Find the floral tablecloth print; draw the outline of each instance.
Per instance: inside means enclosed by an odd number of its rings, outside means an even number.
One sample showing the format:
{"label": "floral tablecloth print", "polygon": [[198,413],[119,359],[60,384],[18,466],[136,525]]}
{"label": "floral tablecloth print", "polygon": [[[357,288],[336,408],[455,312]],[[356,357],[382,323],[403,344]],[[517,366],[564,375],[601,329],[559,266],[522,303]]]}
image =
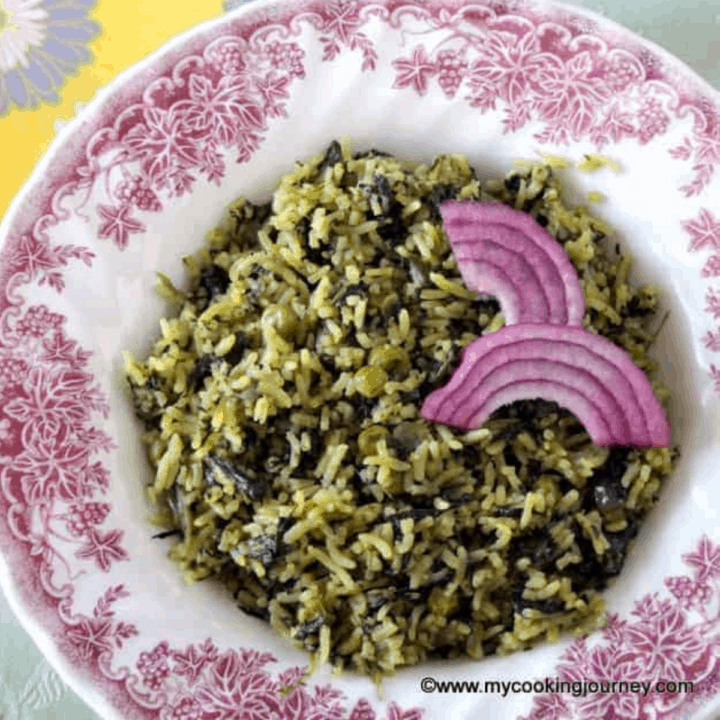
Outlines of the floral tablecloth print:
{"label": "floral tablecloth print", "polygon": [[[77,114],[111,78],[160,46],[165,40],[197,24],[253,0],[99,0],[0,0],[0,168],[0,211],[2,215],[61,126]],[[0,720],[25,720],[45,718],[84,720],[98,717],[63,682],[46,662],[13,615],[4,597],[0,592]],[[594,10],[663,45],[720,89],[720,12],[709,3],[691,10],[663,0],[648,0],[640,16],[620,0],[570,2]],[[683,588],[669,588],[678,598]]]}

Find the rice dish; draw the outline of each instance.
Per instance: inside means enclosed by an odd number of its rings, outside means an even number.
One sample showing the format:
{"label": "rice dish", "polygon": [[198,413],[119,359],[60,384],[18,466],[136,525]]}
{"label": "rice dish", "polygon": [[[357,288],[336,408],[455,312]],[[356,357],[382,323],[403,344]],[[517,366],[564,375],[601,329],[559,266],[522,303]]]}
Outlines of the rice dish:
{"label": "rice dish", "polygon": [[[632,542],[678,457],[678,448],[595,448],[575,416],[552,402],[532,398],[499,408],[480,429],[466,432],[422,420],[419,411],[422,399],[448,381],[466,344],[504,325],[497,301],[466,289],[442,227],[438,205],[448,199],[494,199],[529,213],[560,242],[579,274],[586,302],[584,326],[624,348],[652,380],[659,369],[648,353],[657,336],[658,288],[629,286],[630,257],[604,242],[613,231],[584,207],[564,207],[559,182],[549,162],[525,163],[503,179],[480,183],[463,155],[439,155],[431,165],[406,163],[377,150],[353,154],[346,139],[296,167],[281,179],[270,203],[259,206],[240,198],[197,256],[185,258],[187,290],[178,290],[160,273],[159,288],[173,307],[147,357],[142,362],[125,353],[125,371],[155,477],[146,491],[158,510],[153,519],[174,542],[169,552],[190,582],[215,577],[225,584],[242,611],[269,622],[273,629],[312,654],[313,667],[325,662],[379,679],[431,657],[482,657],[525,649],[542,640],[556,640],[565,629],[585,634],[603,623],[602,591],[619,573]],[[670,401],[668,389],[655,379],[652,387],[662,403]]]}

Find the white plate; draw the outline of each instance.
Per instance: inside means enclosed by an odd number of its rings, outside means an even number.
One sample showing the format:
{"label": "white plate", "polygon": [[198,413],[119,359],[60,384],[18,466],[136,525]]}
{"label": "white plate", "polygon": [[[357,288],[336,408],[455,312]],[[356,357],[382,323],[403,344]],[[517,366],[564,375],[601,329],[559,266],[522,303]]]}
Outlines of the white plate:
{"label": "white plate", "polygon": [[[469,718],[551,720],[579,718],[680,720],[712,717],[720,689],[720,559],[717,469],[720,459],[720,209],[719,205],[720,105],[715,91],[661,49],[590,13],[543,2],[410,4],[383,2],[256,4],[190,31],[123,75],[64,130],[12,207],[0,230],[0,399],[0,549],[0,581],[21,621],[68,683],[105,718],[343,720]],[[306,665],[306,656],[276,637],[262,622],[243,616],[221,589],[207,583],[186,588],[161,541],[153,541],[140,488],[150,476],[122,379],[120,349],[144,353],[165,309],[152,290],[155,270],[162,269],[182,285],[181,256],[194,251],[238,194],[263,201],[281,173],[346,133],[360,150],[372,145],[411,159],[429,160],[438,152],[464,152],[484,177],[504,175],[514,157],[535,158],[541,150],[577,159],[599,150],[621,162],[623,173],[565,174],[577,198],[594,189],[610,198],[599,211],[617,230],[617,240],[636,257],[636,279],[659,283],[671,315],[656,352],[675,397],[671,422],[683,455],[618,582],[606,597],[617,620],[603,633],[505,658],[434,663],[406,670],[385,684],[383,702],[368,679],[355,677],[332,678],[326,669],[285,698],[277,691]],[[583,682],[618,680],[694,682],[694,692],[593,692],[546,692],[545,677]],[[121,193],[143,163],[152,180],[142,196]],[[480,690],[438,691],[436,680],[481,681]],[[498,693],[484,681],[518,683]]]}

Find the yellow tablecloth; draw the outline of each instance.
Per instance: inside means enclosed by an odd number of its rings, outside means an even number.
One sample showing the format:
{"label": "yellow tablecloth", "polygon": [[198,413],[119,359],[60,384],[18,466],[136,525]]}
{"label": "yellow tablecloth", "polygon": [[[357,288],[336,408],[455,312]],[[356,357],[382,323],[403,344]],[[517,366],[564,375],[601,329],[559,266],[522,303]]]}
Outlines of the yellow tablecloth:
{"label": "yellow tablecloth", "polygon": [[[58,102],[41,101],[36,108],[23,107],[11,100],[9,108],[2,112],[3,85],[0,79],[0,146],[2,154],[0,162],[0,218],[4,214],[10,202],[31,174],[33,168],[57,133],[57,123],[74,117],[78,103],[85,104],[93,98],[97,90],[105,85],[121,71],[155,51],[168,39],[206,20],[220,15],[224,8],[222,0],[99,0],[72,0],[64,2],[43,0],[0,0],[0,78],[11,73],[20,53],[19,73],[32,71],[33,51],[54,57],[61,56],[69,69],[76,61],[80,67],[57,90]],[[93,54],[86,63],[74,59],[81,55],[84,46]],[[85,41],[83,34],[93,33],[95,37]],[[57,75],[64,74],[62,65]],[[53,39],[53,31],[60,39]],[[23,60],[29,67],[24,69]]]}

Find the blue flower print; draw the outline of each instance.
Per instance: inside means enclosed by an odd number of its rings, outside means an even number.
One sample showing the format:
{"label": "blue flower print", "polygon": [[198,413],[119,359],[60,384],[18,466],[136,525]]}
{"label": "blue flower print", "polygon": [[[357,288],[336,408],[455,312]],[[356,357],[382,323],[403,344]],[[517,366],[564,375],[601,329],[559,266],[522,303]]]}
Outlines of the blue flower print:
{"label": "blue flower print", "polygon": [[58,91],[68,77],[77,74],[78,67],[91,61],[92,57],[87,44],[100,33],[100,26],[86,16],[97,0],[0,0],[0,117],[9,112],[12,104],[20,108],[35,109],[42,102],[58,102]]}

